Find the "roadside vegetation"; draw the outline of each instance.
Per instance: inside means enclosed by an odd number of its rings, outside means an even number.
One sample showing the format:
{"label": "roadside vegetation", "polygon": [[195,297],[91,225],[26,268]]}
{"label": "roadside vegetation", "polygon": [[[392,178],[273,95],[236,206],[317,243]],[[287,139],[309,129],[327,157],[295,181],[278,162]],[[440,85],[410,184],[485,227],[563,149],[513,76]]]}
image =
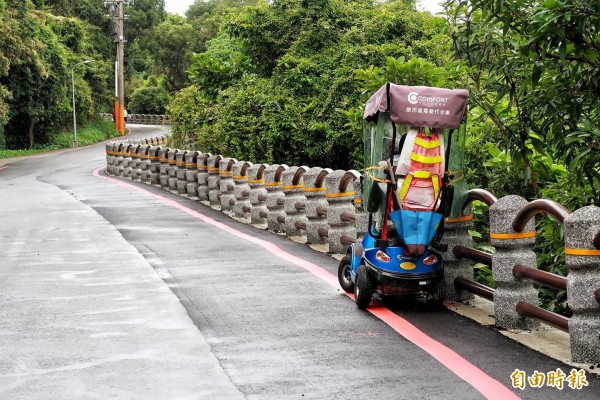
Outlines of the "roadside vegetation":
{"label": "roadside vegetation", "polygon": [[[84,127],[78,128],[77,135],[78,146],[86,146],[104,141],[113,138],[118,137],[119,133],[115,130],[114,123],[110,121],[98,120],[87,123]],[[36,144],[33,149],[15,150],[7,150],[9,149],[0,150],[0,158],[6,158],[19,157],[47,152],[50,151],[71,148],[73,144],[73,131],[65,131],[53,136],[50,142],[46,144]]]}

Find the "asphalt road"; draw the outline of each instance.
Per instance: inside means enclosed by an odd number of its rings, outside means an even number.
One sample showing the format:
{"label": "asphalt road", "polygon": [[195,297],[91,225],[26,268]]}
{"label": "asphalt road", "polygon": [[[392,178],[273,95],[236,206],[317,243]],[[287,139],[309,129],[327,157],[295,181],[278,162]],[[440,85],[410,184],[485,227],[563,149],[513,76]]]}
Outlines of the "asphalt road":
{"label": "asphalt road", "polygon": [[[414,303],[374,308],[372,313],[362,311],[332,282],[337,269],[337,260],[282,237],[235,221],[201,204],[140,183],[104,177],[101,168],[106,164],[103,144],[58,154],[21,160],[0,169],[0,399],[340,399],[344,398],[413,399],[475,399],[486,398],[563,399],[600,398],[600,378],[587,374],[587,386],[572,390],[565,380],[563,390],[551,386],[513,388],[511,375],[518,368],[529,378],[536,371],[546,374],[561,369],[568,377],[571,368],[518,344],[489,327],[484,327],[446,310],[431,310]],[[159,127],[133,127],[133,137],[157,136]]]}

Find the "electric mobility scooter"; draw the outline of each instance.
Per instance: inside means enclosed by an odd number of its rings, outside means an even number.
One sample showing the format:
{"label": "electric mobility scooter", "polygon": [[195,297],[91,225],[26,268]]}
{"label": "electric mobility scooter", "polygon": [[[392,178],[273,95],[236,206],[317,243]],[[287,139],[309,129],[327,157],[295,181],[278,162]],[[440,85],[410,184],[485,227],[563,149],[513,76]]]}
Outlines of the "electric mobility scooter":
{"label": "electric mobility scooter", "polygon": [[463,89],[454,90],[419,86],[405,86],[388,83],[380,89],[367,101],[363,115],[365,170],[363,178],[363,203],[369,216],[368,231],[361,241],[351,245],[339,265],[338,276],[341,287],[348,293],[354,292],[356,305],[364,310],[372,301],[389,297],[419,296],[434,304],[442,305],[445,297],[444,270],[442,257],[438,251],[446,251],[440,242],[445,220],[460,220],[467,186],[462,173],[466,129],[465,125],[468,91]]}

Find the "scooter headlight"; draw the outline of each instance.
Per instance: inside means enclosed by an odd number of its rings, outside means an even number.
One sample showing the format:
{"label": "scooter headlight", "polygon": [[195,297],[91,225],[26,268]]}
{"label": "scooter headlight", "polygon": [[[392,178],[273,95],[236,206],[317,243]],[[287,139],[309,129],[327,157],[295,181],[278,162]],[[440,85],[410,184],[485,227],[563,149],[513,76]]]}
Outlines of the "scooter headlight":
{"label": "scooter headlight", "polygon": [[376,253],[375,257],[377,260],[382,262],[386,262],[386,263],[391,261],[391,258],[386,253],[381,250],[380,250]]}
{"label": "scooter headlight", "polygon": [[423,264],[428,265],[428,266],[436,264],[438,261],[438,257],[434,254],[430,254],[430,255],[426,257],[423,261]]}

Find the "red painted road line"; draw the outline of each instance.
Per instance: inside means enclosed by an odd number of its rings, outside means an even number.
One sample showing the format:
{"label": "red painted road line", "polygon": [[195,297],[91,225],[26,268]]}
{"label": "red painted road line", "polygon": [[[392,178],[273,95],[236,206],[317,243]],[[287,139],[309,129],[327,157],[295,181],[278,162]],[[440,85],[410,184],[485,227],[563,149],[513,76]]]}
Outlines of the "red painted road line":
{"label": "red painted road line", "polygon": [[[428,353],[455,374],[473,387],[488,399],[508,400],[520,398],[500,382],[494,379],[451,349],[428,336],[406,320],[384,307],[371,307],[367,310],[381,320],[405,338]],[[168,204],[190,215],[227,232],[234,236],[244,239],[257,244],[273,254],[305,269],[337,289],[339,288],[338,278],[319,266],[288,253],[272,243],[241,232],[170,199],[153,193],[134,185],[99,174],[102,167],[93,171],[93,176],[131,188]]]}

